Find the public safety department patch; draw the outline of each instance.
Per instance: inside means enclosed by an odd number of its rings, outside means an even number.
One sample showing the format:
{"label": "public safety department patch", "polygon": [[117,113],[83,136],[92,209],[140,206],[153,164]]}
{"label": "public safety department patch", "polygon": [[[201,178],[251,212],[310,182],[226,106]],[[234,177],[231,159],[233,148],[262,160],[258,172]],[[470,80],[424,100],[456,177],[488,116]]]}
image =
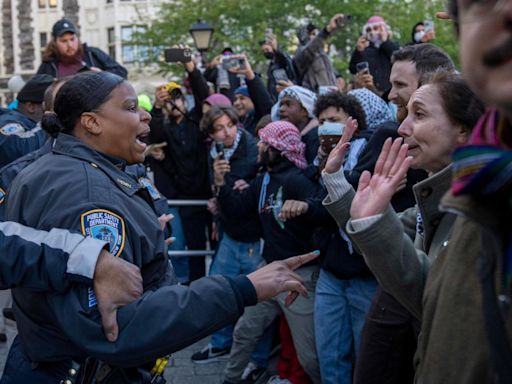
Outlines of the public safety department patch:
{"label": "public safety department patch", "polygon": [[125,237],[125,226],[124,221],[121,217],[110,211],[102,209],[96,209],[83,213],[81,216],[81,221],[82,233],[86,236],[105,241],[109,243],[109,251],[116,256],[120,255],[124,247]]}
{"label": "public safety department patch", "polygon": [[0,205],[4,203],[6,195],[6,191],[5,193],[4,189],[0,188]]}
{"label": "public safety department patch", "polygon": [[15,123],[9,123],[0,128],[0,133],[7,136],[10,135],[17,134],[25,131],[25,130],[21,124]]}

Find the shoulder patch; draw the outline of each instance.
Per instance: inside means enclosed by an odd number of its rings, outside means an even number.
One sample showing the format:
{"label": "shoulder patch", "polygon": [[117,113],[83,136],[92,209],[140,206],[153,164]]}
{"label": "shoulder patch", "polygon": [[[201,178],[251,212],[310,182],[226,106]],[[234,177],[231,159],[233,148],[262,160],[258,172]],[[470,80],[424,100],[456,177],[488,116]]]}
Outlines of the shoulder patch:
{"label": "shoulder patch", "polygon": [[24,127],[20,124],[16,123],[9,123],[0,128],[0,133],[7,136],[10,135],[21,133],[25,131]]}
{"label": "shoulder patch", "polygon": [[7,194],[3,188],[0,188],[0,205],[4,203],[5,199]]}
{"label": "shoulder patch", "polygon": [[80,221],[83,235],[89,237],[108,242],[109,244],[109,251],[116,256],[120,255],[124,247],[125,237],[125,224],[123,219],[118,215],[110,211],[102,209],[94,209],[82,214]]}
{"label": "shoulder patch", "polygon": [[157,189],[149,179],[145,177],[141,177],[140,179],[139,177],[139,184],[143,187],[147,189],[151,196],[153,200],[158,200],[161,196],[158,190]]}

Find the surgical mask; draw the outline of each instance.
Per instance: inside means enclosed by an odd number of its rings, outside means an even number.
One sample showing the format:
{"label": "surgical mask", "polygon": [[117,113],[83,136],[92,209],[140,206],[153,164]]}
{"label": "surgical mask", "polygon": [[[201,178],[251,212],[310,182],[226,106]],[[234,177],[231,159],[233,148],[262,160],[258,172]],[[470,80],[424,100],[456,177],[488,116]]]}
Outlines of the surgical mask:
{"label": "surgical mask", "polygon": [[318,130],[318,134],[323,136],[330,135],[335,135],[342,136],[345,128],[345,124],[336,122],[324,122],[323,124],[319,126]]}
{"label": "surgical mask", "polygon": [[375,32],[369,32],[367,37],[370,42],[374,44],[376,48],[380,47],[381,43],[381,41],[380,34]]}
{"label": "surgical mask", "polygon": [[423,31],[419,31],[414,34],[414,39],[416,43],[420,43],[421,42],[423,37],[425,36],[425,32]]}
{"label": "surgical mask", "polygon": [[271,60],[274,58],[274,53],[272,52],[265,52],[264,55],[265,58]]}

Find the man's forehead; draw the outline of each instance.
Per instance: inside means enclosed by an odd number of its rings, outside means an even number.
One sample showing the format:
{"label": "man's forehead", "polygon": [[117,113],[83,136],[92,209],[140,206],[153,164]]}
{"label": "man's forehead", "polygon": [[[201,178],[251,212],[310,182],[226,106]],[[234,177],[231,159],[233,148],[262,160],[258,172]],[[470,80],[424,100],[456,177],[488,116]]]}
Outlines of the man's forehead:
{"label": "man's forehead", "polygon": [[393,65],[391,71],[390,78],[393,82],[393,80],[400,80],[400,78],[407,76],[414,76],[415,78],[419,77],[416,71],[416,64],[410,60],[405,61],[396,61]]}

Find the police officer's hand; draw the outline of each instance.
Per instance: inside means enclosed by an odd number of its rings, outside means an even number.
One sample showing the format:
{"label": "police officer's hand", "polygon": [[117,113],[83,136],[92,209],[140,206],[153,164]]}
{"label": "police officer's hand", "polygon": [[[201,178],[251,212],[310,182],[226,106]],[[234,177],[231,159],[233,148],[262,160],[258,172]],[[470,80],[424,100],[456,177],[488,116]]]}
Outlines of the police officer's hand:
{"label": "police officer's hand", "polygon": [[103,250],[100,254],[97,261],[94,274],[93,285],[98,304],[98,308],[101,315],[104,331],[108,340],[112,342],[116,340],[119,332],[116,315],[119,307],[129,304],[138,299],[143,292],[142,279],[139,268],[132,264]]}
{"label": "police officer's hand", "polygon": [[291,304],[299,294],[308,297],[307,291],[303,283],[302,277],[292,271],[309,262],[319,256],[319,251],[315,251],[307,254],[291,257],[287,259],[273,262],[251,273],[247,276],[255,288],[259,302],[273,297],[282,292],[291,291],[285,301],[287,306]]}
{"label": "police officer's hand", "polygon": [[224,178],[226,174],[230,172],[230,166],[229,161],[220,158],[221,154],[219,154],[214,161],[213,167],[214,169],[214,184],[215,186],[220,187],[224,185],[225,183]]}

